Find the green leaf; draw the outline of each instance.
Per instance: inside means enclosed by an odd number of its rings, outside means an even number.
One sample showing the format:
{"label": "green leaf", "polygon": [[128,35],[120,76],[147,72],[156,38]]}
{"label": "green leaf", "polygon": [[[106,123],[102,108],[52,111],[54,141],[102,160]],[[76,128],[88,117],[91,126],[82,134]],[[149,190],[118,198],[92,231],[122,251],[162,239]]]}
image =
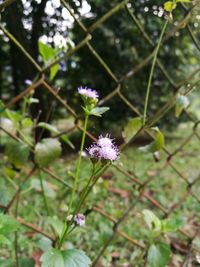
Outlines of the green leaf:
{"label": "green leaf", "polygon": [[170,258],[171,251],[169,246],[167,244],[163,243],[159,242],[161,243],[153,244],[149,247],[148,252],[147,260],[150,266],[151,267],[165,267],[167,264]]}
{"label": "green leaf", "polygon": [[51,249],[49,250],[42,255],[41,259],[42,265],[41,267],[65,267],[64,262],[63,255],[62,257],[62,252],[58,250],[54,249]]}
{"label": "green leaf", "polygon": [[189,103],[189,100],[187,96],[182,95],[178,94],[176,98],[175,112],[175,116],[178,118],[181,114],[184,109],[188,107]]}
{"label": "green leaf", "polygon": [[59,64],[57,64],[53,65],[50,69],[50,78],[49,76],[50,81],[52,81],[58,72],[59,70]]}
{"label": "green leaf", "polygon": [[[42,41],[38,41],[39,51],[45,64],[49,61],[55,58],[57,54],[57,49],[53,48],[50,46],[41,42]],[[50,81],[53,80],[53,79],[56,75],[59,69],[59,64],[57,64],[53,65],[50,69],[50,78],[49,76]]]}
{"label": "green leaf", "polygon": [[49,217],[47,220],[48,222],[54,229],[58,235],[60,237],[61,237],[63,226],[63,222],[56,218]]}
{"label": "green leaf", "polygon": [[83,251],[75,249],[70,249],[65,251],[61,251],[54,249],[50,249],[52,250],[49,250],[41,256],[42,267],[89,267],[91,263],[90,259],[87,257]]}
{"label": "green leaf", "polygon": [[0,245],[4,244],[2,245],[6,244],[4,245],[9,245],[11,242],[8,238],[3,235],[0,234]]}
{"label": "green leaf", "polygon": [[52,133],[55,134],[59,134],[59,133],[58,129],[54,126],[48,123],[42,122],[41,122],[37,124],[37,127],[40,127],[48,130]]}
{"label": "green leaf", "polygon": [[18,230],[20,226],[18,222],[13,218],[9,216],[4,214],[0,214],[0,234],[2,235],[6,235],[12,232],[14,232]]}
{"label": "green leaf", "polygon": [[27,128],[32,127],[33,123],[34,122],[30,119],[32,118],[26,118],[22,120],[22,126],[23,128]]}
{"label": "green leaf", "polygon": [[[8,133],[15,134],[16,131],[14,123],[10,119],[1,117],[0,120],[0,126],[8,132]],[[0,130],[0,137],[7,135],[7,133],[6,133],[2,130]]]}
{"label": "green leaf", "polygon": [[177,4],[175,3],[172,2],[174,1],[168,1],[164,3],[164,9],[165,11],[170,12],[176,8]]}
{"label": "green leaf", "polygon": [[161,222],[159,218],[152,212],[150,210],[146,210],[146,209],[142,211],[143,215],[144,215],[144,219],[146,223],[150,229],[151,230],[157,232],[161,231]]}
{"label": "green leaf", "polygon": [[92,115],[96,116],[101,117],[101,115],[110,109],[109,107],[97,107],[93,108],[90,112],[90,115]]}
{"label": "green leaf", "polygon": [[192,3],[193,0],[176,0],[177,4],[178,2],[185,3]]}
{"label": "green leaf", "polygon": [[27,145],[25,144],[20,143],[16,141],[13,140],[6,144],[5,151],[6,156],[7,154],[8,160],[9,162],[13,163],[16,167],[20,167],[28,160],[29,154],[29,149]]}
{"label": "green leaf", "polygon": [[40,142],[36,144],[35,149],[35,162],[41,167],[45,167],[49,165],[50,164],[61,155],[61,146],[60,142],[56,139],[51,138],[47,138],[45,139],[44,139]]}
{"label": "green leaf", "polygon": [[149,152],[153,153],[161,150],[165,144],[165,138],[163,134],[157,127],[154,127],[150,129],[152,133],[154,140],[153,142],[148,145],[144,146],[145,147],[141,147],[138,149],[144,152]]}
{"label": "green leaf", "polygon": [[141,118],[137,117],[135,118],[134,118],[130,120],[129,121],[125,127],[123,132],[122,133],[123,138],[124,138],[126,143],[128,143],[136,134],[140,129],[142,126],[142,122]]}
{"label": "green leaf", "polygon": [[162,232],[165,233],[170,232],[174,232],[176,231],[183,226],[183,222],[182,220],[177,218],[172,218],[174,219],[166,219],[161,221],[162,227]]}
{"label": "green leaf", "polygon": [[43,251],[46,251],[52,248],[52,242],[49,238],[42,236],[38,242],[38,244],[39,248]]}
{"label": "green leaf", "polygon": [[54,58],[57,52],[56,50],[47,44],[45,44],[40,41],[38,41],[39,52],[42,57],[42,58],[45,64],[49,59],[50,59]]}
{"label": "green leaf", "polygon": [[61,138],[61,140],[65,142],[67,144],[73,149],[75,149],[75,146],[74,145],[66,134],[62,134],[60,138]]}

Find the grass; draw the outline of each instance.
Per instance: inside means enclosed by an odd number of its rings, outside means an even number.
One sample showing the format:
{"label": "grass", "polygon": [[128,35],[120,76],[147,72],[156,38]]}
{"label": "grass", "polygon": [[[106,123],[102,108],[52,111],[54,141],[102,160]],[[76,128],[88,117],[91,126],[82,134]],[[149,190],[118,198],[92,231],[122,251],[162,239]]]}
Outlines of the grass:
{"label": "grass", "polygon": [[[128,147],[122,154],[118,162],[127,172],[136,174],[139,180],[143,182],[150,179],[146,187],[145,191],[158,202],[167,210],[172,210],[171,216],[176,216],[180,218],[184,221],[184,230],[193,236],[200,216],[200,207],[198,201],[190,195],[186,195],[187,189],[187,185],[166,162],[167,157],[164,151],[160,152],[160,160],[157,162],[151,154],[141,152],[136,146]],[[104,243],[112,233],[113,223],[94,210],[92,212],[92,206],[96,206],[118,220],[131,203],[135,202],[138,195],[138,186],[129,179],[122,173],[112,166],[100,179],[94,188],[81,211],[83,212],[88,211],[86,226],[82,228],[77,228],[75,234],[70,237],[65,243],[66,248],[74,247],[83,249],[93,260]],[[23,188],[20,198],[20,202],[18,216],[23,218],[28,222],[32,222],[46,231],[53,234],[47,220],[48,215],[45,209],[40,187],[38,173],[35,173]],[[120,236],[117,236],[114,241],[108,248],[101,261],[101,266],[142,266],[137,261],[144,251],[138,248]],[[141,215],[142,209],[151,209],[158,217],[163,217],[164,213],[143,197],[134,207],[130,213],[128,218],[121,225],[119,229],[131,237],[144,244],[147,236],[147,228]],[[65,218],[70,194],[70,188],[53,179],[48,175],[44,173],[42,175],[51,216],[55,216],[61,220]],[[199,167],[200,155],[198,150],[199,146],[199,140],[195,135],[171,160],[176,167],[189,181],[193,181],[199,174]],[[32,258],[36,250],[39,253],[44,250],[49,246],[49,241],[45,238],[22,226],[19,236],[20,257],[27,258]],[[30,166],[26,166],[20,173],[9,173],[9,165],[2,160],[0,170],[2,176],[1,181],[0,203],[6,205],[11,198],[15,191],[15,187],[24,177]],[[71,155],[61,159],[51,166],[51,170],[58,175],[67,183],[71,185],[74,179],[70,174],[74,172],[76,161],[76,155]],[[166,145],[171,154],[177,149],[192,131],[192,125],[188,124],[179,126],[177,131],[170,133],[170,137],[166,141]],[[79,190],[85,185],[89,176],[91,169],[90,159],[85,158],[82,165]],[[180,242],[182,247],[186,239],[182,234],[178,233],[170,235],[171,242]],[[5,248],[0,251],[0,259],[11,257],[14,258],[14,250],[10,246],[9,251]],[[177,249],[173,250],[172,264],[178,257],[178,262],[181,262],[185,255]],[[200,180],[191,190],[198,196],[200,192],[199,186]],[[194,243],[200,250],[200,243],[197,238]],[[14,206],[10,213],[14,214]],[[1,266],[7,266],[4,261]]]}

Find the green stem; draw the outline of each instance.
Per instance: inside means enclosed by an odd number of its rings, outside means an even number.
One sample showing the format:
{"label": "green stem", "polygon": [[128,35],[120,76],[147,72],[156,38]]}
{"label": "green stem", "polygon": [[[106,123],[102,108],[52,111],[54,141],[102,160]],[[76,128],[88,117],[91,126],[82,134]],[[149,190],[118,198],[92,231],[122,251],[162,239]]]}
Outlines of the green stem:
{"label": "green stem", "polygon": [[78,161],[75,176],[74,183],[70,200],[67,214],[61,237],[59,242],[58,249],[60,249],[63,243],[68,230],[69,225],[66,223],[67,221],[68,216],[70,215],[72,206],[74,199],[77,188],[79,175],[80,174],[80,170],[82,159],[82,154],[85,142],[86,133],[88,122],[89,115],[87,113],[85,116],[85,120],[83,133],[82,138]]}
{"label": "green stem", "polygon": [[[81,194],[80,199],[76,207],[74,212],[73,217],[78,213],[82,205],[85,198],[85,194],[86,195],[91,182],[95,174],[96,175],[101,169],[102,168],[98,169],[95,173],[95,165],[93,165],[92,173],[89,179],[87,184],[83,190]],[[72,217],[72,221],[73,223],[73,219]]]}
{"label": "green stem", "polygon": [[[84,193],[81,198],[78,204],[76,209],[75,210],[76,213],[75,214],[79,212],[86,198],[98,180],[98,179],[101,175],[106,170],[110,164],[106,164],[106,165],[97,170],[94,174],[90,179],[88,183],[86,189],[85,187]],[[90,183],[93,179],[93,182],[90,186]]]}
{"label": "green stem", "polygon": [[44,202],[44,204],[46,211],[49,217],[50,214],[47,200],[44,189],[43,181],[40,169],[39,170],[39,177],[41,189]]}
{"label": "green stem", "polygon": [[155,66],[157,59],[158,54],[165,31],[168,24],[168,20],[166,20],[166,21],[161,32],[158,43],[155,49],[153,60],[151,67],[150,73],[147,86],[146,93],[144,109],[143,118],[143,126],[145,125],[147,113],[148,102],[149,100],[150,91],[152,80],[153,75]]}

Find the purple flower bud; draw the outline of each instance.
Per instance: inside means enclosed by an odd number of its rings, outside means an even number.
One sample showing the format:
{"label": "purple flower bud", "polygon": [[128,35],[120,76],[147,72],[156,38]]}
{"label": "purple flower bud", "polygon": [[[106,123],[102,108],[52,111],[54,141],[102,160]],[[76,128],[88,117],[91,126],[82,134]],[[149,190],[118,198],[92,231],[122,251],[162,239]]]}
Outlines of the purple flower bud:
{"label": "purple flower bud", "polygon": [[88,150],[88,152],[91,158],[98,158],[99,156],[99,152],[100,148],[96,145],[91,146]]}
{"label": "purple flower bud", "polygon": [[84,226],[85,224],[85,215],[81,214],[77,214],[76,216],[75,214],[74,220],[75,224],[80,226]]}
{"label": "purple flower bud", "polygon": [[26,85],[31,85],[32,83],[32,81],[28,79],[26,79],[25,82]]}
{"label": "purple flower bud", "polygon": [[94,100],[98,100],[99,96],[96,90],[93,90],[89,88],[85,87],[83,87],[82,86],[78,88],[78,93],[81,95],[86,97],[87,98],[93,99]]}

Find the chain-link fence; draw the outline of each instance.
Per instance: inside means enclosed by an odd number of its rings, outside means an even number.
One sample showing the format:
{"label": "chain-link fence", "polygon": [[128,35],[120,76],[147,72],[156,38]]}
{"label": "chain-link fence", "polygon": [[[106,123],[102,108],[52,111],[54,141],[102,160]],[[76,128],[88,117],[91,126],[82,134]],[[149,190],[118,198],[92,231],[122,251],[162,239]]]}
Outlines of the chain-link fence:
{"label": "chain-link fence", "polygon": [[[59,91],[52,87],[48,81],[46,74],[52,66],[76,53],[80,49],[88,49],[101,66],[108,74],[116,85],[107,96],[102,99],[99,103],[100,106],[108,102],[112,99],[117,99],[124,103],[129,110],[133,113],[133,117],[137,116],[142,118],[142,114],[124,94],[123,89],[123,83],[131,77],[135,75],[151,62],[155,54],[156,45],[144,29],[141,22],[134,14],[129,4],[129,0],[125,0],[121,2],[108,11],[88,28],[78,18],[70,6],[63,0],[61,0],[61,4],[65,7],[86,36],[81,41],[59,58],[43,68],[36,61],[24,48],[6,28],[2,23],[0,26],[1,31],[10,39],[29,61],[38,73],[33,83],[22,92],[6,103],[4,108],[9,108],[21,100],[31,92],[35,91],[39,88],[46,91],[54,97],[74,118],[75,123],[71,130],[72,132],[77,129],[82,132],[84,130],[78,122],[79,118],[75,110],[59,95]],[[194,244],[199,235],[199,218],[197,210],[188,212],[187,202],[194,202],[198,206],[200,201],[199,196],[198,185],[200,181],[200,176],[197,169],[197,177],[190,176],[189,168],[198,168],[198,163],[194,166],[190,166],[189,159],[185,169],[180,169],[176,164],[182,157],[182,153],[185,147],[192,154],[187,157],[195,157],[199,149],[191,147],[194,151],[190,151],[190,142],[195,138],[200,140],[200,136],[198,133],[198,121],[185,109],[184,111],[191,122],[192,126],[187,128],[188,136],[178,141],[175,149],[168,149],[167,145],[162,148],[162,161],[157,163],[160,179],[168,179],[165,175],[165,170],[169,169],[177,187],[179,185],[185,189],[179,194],[172,188],[168,203],[162,204],[162,195],[165,194],[165,187],[156,192],[152,192],[151,183],[156,179],[156,175],[151,175],[143,182],[138,173],[127,166],[126,168],[119,164],[115,164],[110,168],[113,168],[131,182],[134,187],[134,197],[129,200],[127,209],[122,216],[117,219],[112,216],[97,205],[93,207],[92,212],[100,214],[113,224],[113,231],[99,251],[96,251],[96,257],[93,261],[93,266],[96,266],[112,242],[119,237],[130,243],[133,247],[137,247],[142,251],[146,251],[145,243],[134,237],[134,232],[138,230],[133,228],[133,232],[130,236],[123,229],[128,218],[135,216],[138,205],[140,209],[149,208],[163,215],[163,218],[167,218],[178,209],[182,209],[183,213],[188,214],[186,226],[179,230],[180,236],[183,236],[183,243],[185,250],[180,245],[174,245],[172,241],[173,250],[177,251],[184,256],[182,261],[179,266],[195,266],[190,263],[192,257],[200,253],[200,249]],[[138,28],[138,32],[152,49],[152,53],[141,61],[137,66],[129,70],[127,74],[122,77],[117,77],[113,71],[91,43],[93,33],[102,25],[113,16],[120,15],[120,12],[125,12],[131,18],[133,25]],[[183,95],[189,95],[197,87],[199,80],[193,82],[194,78],[198,76],[200,72],[200,67],[190,74],[182,81],[178,83],[172,79],[166,68],[162,63],[158,57],[155,64],[159,68],[170,85],[174,94],[152,117],[148,119],[143,127],[143,131],[148,135],[152,136],[148,129],[156,124],[163,119],[163,118],[175,104],[176,95],[179,91],[184,89]],[[0,205],[1,209],[8,213],[20,194],[24,184],[33,176],[36,166],[28,172],[27,176],[20,185],[7,206]],[[185,11],[181,20],[169,33],[165,34],[162,43],[171,38],[181,27],[189,13],[193,11],[191,7],[188,11],[184,6]],[[37,226],[18,217],[18,221],[23,225],[44,236],[54,241],[54,237]],[[186,26],[187,31],[196,49],[199,50],[199,43],[188,22]],[[66,186],[66,182],[51,170],[47,168],[41,169],[55,180]],[[7,0],[0,6],[0,10],[2,10],[14,2]],[[22,142],[18,136],[7,132],[15,140]],[[87,132],[87,136],[93,141],[97,139],[91,133]],[[124,150],[125,144],[121,144]],[[131,266],[135,266],[133,262]]]}

